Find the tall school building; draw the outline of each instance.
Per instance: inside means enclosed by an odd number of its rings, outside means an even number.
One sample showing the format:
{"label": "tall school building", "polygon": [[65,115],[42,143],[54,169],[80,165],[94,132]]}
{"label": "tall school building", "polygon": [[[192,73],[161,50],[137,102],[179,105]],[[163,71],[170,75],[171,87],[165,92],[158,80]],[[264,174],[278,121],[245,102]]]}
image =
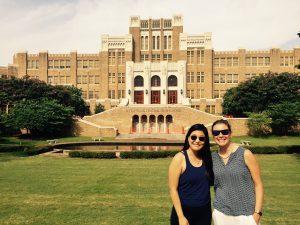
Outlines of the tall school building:
{"label": "tall school building", "polygon": [[289,50],[284,50],[277,48],[261,51],[250,51],[243,49],[232,51],[214,51],[212,44],[212,33],[206,33],[195,35],[184,33],[182,16],[177,15],[170,19],[142,19],[138,16],[131,16],[129,22],[129,35],[119,36],[101,35],[101,50],[96,54],[82,54],[75,52],[63,54],[51,54],[47,52],[32,54],[25,52],[15,53],[13,63],[7,67],[0,67],[0,74],[19,77],[28,76],[39,79],[54,85],[73,85],[83,90],[83,97],[90,106],[92,113],[97,104],[101,103],[109,111],[101,115],[96,115],[83,118],[89,123],[113,128],[121,132],[158,133],[179,132],[190,124],[202,120],[196,118],[206,118],[204,123],[209,124],[222,114],[222,98],[227,89],[234,87],[250,78],[271,72],[276,73],[287,72],[296,73],[300,72],[295,66],[300,61],[300,47]]}

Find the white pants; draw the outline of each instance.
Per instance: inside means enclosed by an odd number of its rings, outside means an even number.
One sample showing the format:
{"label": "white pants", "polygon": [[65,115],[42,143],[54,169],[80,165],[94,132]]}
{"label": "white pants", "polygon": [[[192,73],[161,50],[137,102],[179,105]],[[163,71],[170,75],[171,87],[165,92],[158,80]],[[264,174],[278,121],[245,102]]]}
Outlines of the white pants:
{"label": "white pants", "polygon": [[252,215],[248,216],[240,215],[242,216],[230,216],[226,215],[215,209],[214,210],[212,216],[214,223],[214,225],[260,225],[256,223]]}

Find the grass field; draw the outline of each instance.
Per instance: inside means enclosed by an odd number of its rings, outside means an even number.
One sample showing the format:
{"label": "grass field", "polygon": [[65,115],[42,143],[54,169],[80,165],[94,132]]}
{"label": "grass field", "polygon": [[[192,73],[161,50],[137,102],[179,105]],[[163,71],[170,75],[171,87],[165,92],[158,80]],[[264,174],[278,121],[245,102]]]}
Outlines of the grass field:
{"label": "grass field", "polygon": [[[167,170],[171,159],[139,160],[96,160],[65,158],[56,158],[43,156],[25,157],[20,153],[0,153],[0,224],[7,225],[17,224],[46,225],[62,224],[117,225],[131,224],[136,225],[168,225],[171,203],[168,192],[167,179]],[[300,155],[257,155],[258,159],[261,165],[265,191],[265,201],[264,214],[262,218],[262,224],[269,225],[296,225],[300,223]]]}

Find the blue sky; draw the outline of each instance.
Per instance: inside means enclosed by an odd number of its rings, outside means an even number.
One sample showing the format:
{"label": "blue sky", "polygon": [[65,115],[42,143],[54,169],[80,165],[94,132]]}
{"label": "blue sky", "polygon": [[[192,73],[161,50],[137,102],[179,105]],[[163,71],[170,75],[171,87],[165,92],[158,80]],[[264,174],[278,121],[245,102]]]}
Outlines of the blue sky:
{"label": "blue sky", "polygon": [[268,49],[272,47],[280,47],[286,49],[300,46],[300,38],[296,35],[300,30],[300,21],[299,0],[253,0],[249,1],[239,0],[162,0],[0,0],[0,13],[1,17],[0,24],[0,67],[12,63],[13,54],[22,51],[27,51],[34,54],[46,50],[50,53],[68,53],[75,50],[79,53],[96,53],[100,51],[100,38],[102,34],[117,35],[123,35],[128,34],[129,16],[138,14],[143,20],[149,17],[156,18],[170,18],[174,15],[179,14],[183,15],[184,32],[191,34],[201,34],[205,32],[212,32],[213,49],[218,50],[235,50],[242,48],[253,50]]}

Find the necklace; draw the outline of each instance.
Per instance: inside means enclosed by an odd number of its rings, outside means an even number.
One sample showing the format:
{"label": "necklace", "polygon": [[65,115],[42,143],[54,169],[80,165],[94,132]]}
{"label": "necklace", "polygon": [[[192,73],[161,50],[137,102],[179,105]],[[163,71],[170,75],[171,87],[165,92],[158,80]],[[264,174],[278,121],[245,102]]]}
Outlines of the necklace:
{"label": "necklace", "polygon": [[232,152],[231,150],[228,155],[225,157],[221,155],[219,151],[218,150],[218,155],[223,159],[228,159],[230,156]]}

